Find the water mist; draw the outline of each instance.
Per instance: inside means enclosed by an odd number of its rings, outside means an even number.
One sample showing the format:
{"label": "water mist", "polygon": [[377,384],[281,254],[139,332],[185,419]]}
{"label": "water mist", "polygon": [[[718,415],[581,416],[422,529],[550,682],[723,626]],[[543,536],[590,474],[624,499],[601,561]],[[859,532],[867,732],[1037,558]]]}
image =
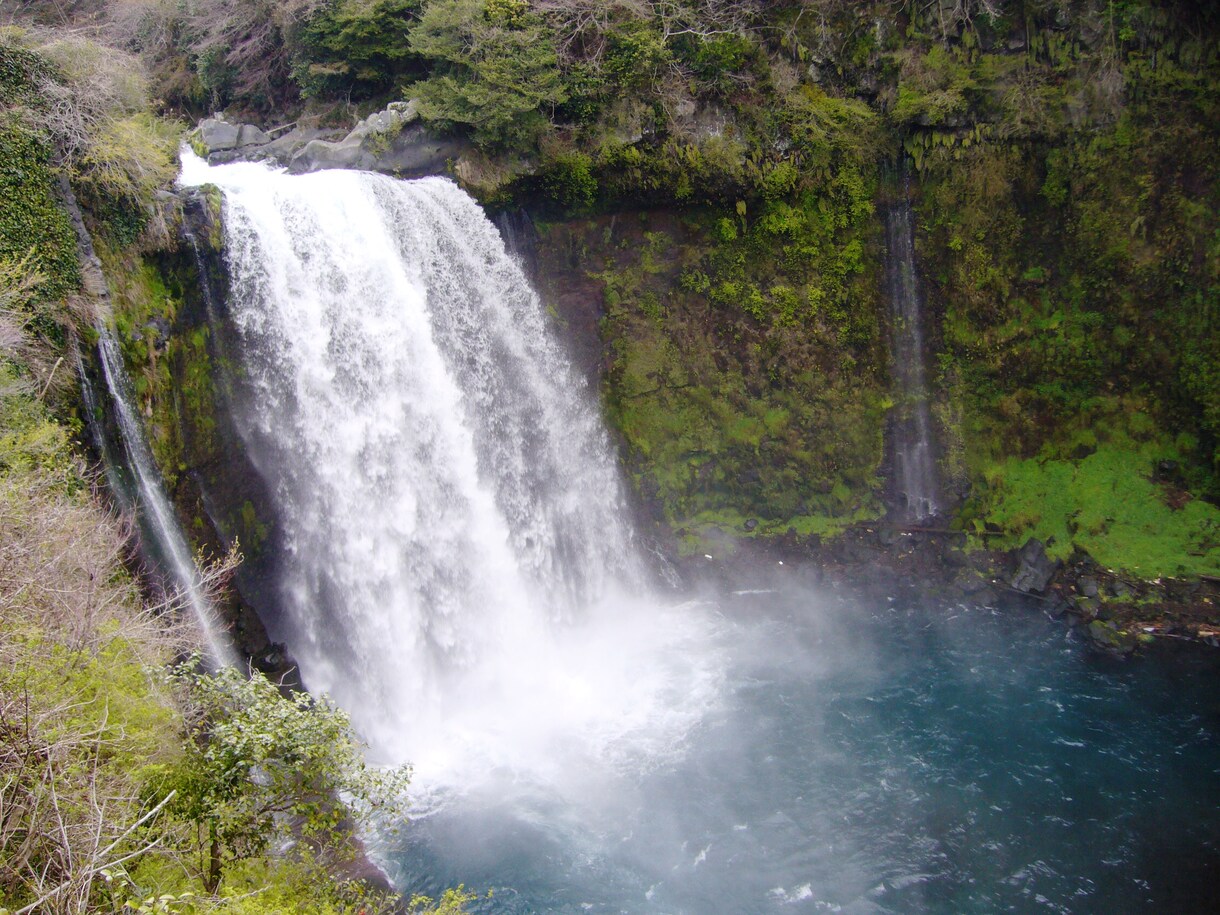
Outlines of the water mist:
{"label": "water mist", "polygon": [[279,628],[311,690],[329,694],[348,710],[378,759],[412,761],[421,804],[432,782],[468,786],[489,772],[513,771],[544,780],[589,766],[646,759],[676,746],[715,694],[716,662],[705,645],[711,625],[701,610],[672,608],[654,598],[628,522],[619,470],[590,393],[555,341],[541,306],[493,226],[474,201],[446,179],[404,181],[342,170],[293,177],[253,163],[210,168],[187,153],[182,184],[216,184],[224,193],[225,254],[230,277],[227,348],[241,368],[231,380],[235,418],[248,454],[272,493],[283,554],[278,560]]}
{"label": "water mist", "polygon": [[[292,177],[255,163],[208,167],[187,153],[182,182],[220,186],[231,294],[216,328],[233,370],[223,386],[246,449],[271,495],[277,603],[267,621],[300,661],[304,683],[346,707],[380,759],[414,763],[412,823],[396,838],[382,834],[372,847],[400,889],[434,895],[457,883],[496,893],[480,913],[1124,911],[1212,893],[1214,869],[1197,882],[1163,879],[1165,865],[1220,846],[1220,829],[1196,812],[1220,806],[1214,732],[1204,722],[1215,688],[1174,679],[1171,716],[1157,712],[1165,692],[1152,677],[1117,679],[1082,661],[1057,622],[975,606],[910,607],[897,600],[862,603],[821,584],[803,587],[796,564],[774,565],[774,581],[684,604],[650,582],[628,520],[619,472],[591,396],[555,341],[542,307],[478,206],[452,183],[330,171]],[[887,216],[895,325],[904,329],[894,369],[915,408],[901,471],[911,517],[937,511],[909,208]]]}

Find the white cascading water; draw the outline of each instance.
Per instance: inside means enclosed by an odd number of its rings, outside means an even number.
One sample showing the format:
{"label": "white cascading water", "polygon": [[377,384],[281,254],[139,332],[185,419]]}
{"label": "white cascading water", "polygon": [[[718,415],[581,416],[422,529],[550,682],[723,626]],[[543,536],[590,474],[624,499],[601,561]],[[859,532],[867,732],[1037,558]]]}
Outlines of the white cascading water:
{"label": "white cascading water", "polygon": [[922,309],[923,301],[915,263],[913,214],[909,202],[887,208],[884,216],[887,246],[886,279],[891,318],[891,362],[899,400],[891,426],[891,445],[896,472],[895,488],[904,501],[899,513],[908,520],[923,521],[938,514],[942,509],[926,380]]}
{"label": "white cascading water", "polygon": [[602,761],[651,759],[677,745],[715,695],[717,674],[713,652],[693,648],[707,640],[711,626],[696,607],[668,607],[648,596],[613,454],[588,391],[552,338],[543,309],[495,229],[474,201],[447,179],[404,181],[346,170],[291,176],[251,162],[211,167],[185,151],[182,185],[216,184],[223,192],[232,351],[237,362],[234,415],[249,455],[273,493],[281,550],[277,571],[284,638],[311,690],[329,694],[348,710],[379,758],[414,763],[417,798],[429,782],[467,785],[480,771],[527,770],[546,779],[578,756]]}
{"label": "white cascading water", "polygon": [[[98,348],[103,375],[112,401],[122,443],[136,487],[134,495],[138,502],[133,509],[139,512],[166,568],[167,586],[192,615],[204,638],[208,663],[219,667],[235,665],[238,661],[236,653],[216,615],[203,585],[199,571],[162,484],[136,412],[132,393],[118,345],[108,327],[103,324],[98,327]],[[86,374],[80,371],[87,409],[91,413],[97,407]],[[122,490],[112,482],[112,490],[117,493]]]}

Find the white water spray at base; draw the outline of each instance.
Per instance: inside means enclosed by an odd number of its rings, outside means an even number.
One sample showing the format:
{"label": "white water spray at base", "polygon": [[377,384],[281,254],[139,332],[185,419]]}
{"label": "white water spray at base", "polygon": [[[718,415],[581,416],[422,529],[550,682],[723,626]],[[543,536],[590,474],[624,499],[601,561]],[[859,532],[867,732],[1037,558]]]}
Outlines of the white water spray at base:
{"label": "white water spray at base", "polygon": [[379,758],[415,764],[415,795],[509,773],[553,785],[581,769],[649,766],[674,751],[717,696],[718,662],[711,644],[714,625],[698,607],[669,607],[652,595],[636,548],[613,452],[590,394],[554,340],[540,303],[477,203],[446,179],[402,180],[340,170],[293,177],[253,163],[211,167],[185,153],[183,185],[217,184],[224,193],[225,245],[231,286],[227,319],[233,329],[235,419],[247,451],[275,500],[281,632],[312,691],[329,694],[348,710]]}

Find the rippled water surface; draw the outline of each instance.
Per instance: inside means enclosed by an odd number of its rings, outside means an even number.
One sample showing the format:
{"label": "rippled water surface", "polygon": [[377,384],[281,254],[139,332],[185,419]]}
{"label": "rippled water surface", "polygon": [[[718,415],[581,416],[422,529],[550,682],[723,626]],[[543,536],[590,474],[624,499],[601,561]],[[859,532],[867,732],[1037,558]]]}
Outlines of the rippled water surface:
{"label": "rippled water surface", "polygon": [[691,609],[720,618],[714,639],[722,670],[719,698],[673,752],[626,758],[606,767],[557,754],[557,772],[542,779],[509,768],[473,787],[421,788],[421,810],[386,852],[392,874],[407,891],[432,893],[457,882],[495,895],[477,908],[489,912],[1062,912],[1212,912],[1220,900],[1220,665],[1204,652],[1123,662],[1093,656],[1059,624],[1028,611],[865,605],[822,591],[782,583],[779,590],[726,594]]}

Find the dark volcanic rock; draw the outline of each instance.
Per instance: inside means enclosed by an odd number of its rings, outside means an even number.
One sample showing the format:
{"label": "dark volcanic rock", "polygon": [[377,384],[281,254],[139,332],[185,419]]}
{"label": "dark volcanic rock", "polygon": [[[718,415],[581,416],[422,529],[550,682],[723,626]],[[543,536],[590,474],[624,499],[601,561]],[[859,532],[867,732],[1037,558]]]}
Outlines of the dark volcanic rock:
{"label": "dark volcanic rock", "polygon": [[1089,576],[1083,576],[1076,581],[1076,588],[1079,593],[1085,597],[1093,598],[1098,596],[1099,592],[1099,584],[1096,578]]}
{"label": "dark volcanic rock", "polygon": [[1044,592],[1059,567],[1059,563],[1049,558],[1041,541],[1031,538],[1021,549],[1018,555],[1018,568],[1010,583],[1014,589],[1025,593]]}
{"label": "dark volcanic rock", "polygon": [[246,124],[231,124],[222,117],[204,119],[199,126],[199,139],[208,149],[209,153],[243,149],[263,145],[270,142],[271,138],[257,126]]}
{"label": "dark volcanic rock", "polygon": [[1112,623],[1100,620],[1095,620],[1086,627],[1085,632],[1091,643],[1095,647],[1112,654],[1123,656],[1131,654],[1135,649],[1137,642],[1136,637],[1119,629]]}

